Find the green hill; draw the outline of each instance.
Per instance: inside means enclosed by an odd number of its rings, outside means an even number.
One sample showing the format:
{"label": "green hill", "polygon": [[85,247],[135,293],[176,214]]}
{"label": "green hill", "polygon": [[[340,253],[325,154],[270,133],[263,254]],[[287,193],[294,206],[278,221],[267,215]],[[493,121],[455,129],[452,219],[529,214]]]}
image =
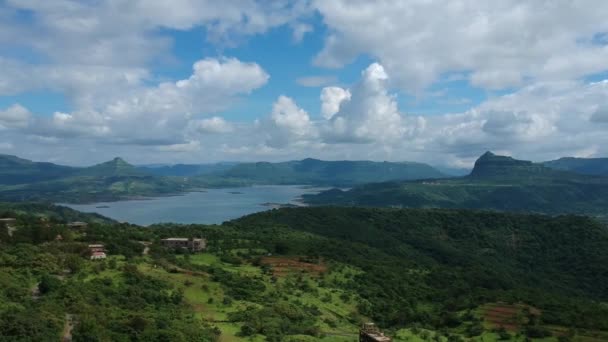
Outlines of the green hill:
{"label": "green hill", "polygon": [[501,183],[510,182],[519,183],[534,180],[550,178],[568,177],[569,176],[544,166],[541,164],[537,164],[530,161],[518,160],[508,156],[500,156],[488,151],[478,158],[469,177],[475,179],[494,180]]}
{"label": "green hill", "polygon": [[240,179],[254,183],[273,184],[299,184],[345,186],[374,182],[379,182],[391,180],[404,180],[441,178],[446,176],[427,164],[408,162],[399,162],[343,161],[324,161],[310,158],[299,161],[293,161],[277,163],[260,162],[256,163],[245,163],[236,165],[230,169],[216,175],[230,179]]}
{"label": "green hill", "polygon": [[599,175],[608,176],[608,158],[581,158],[565,157],[556,160],[544,162],[543,165],[550,168],[589,175]]}
{"label": "green hill", "polygon": [[35,162],[19,158],[15,156],[0,154],[0,185],[9,185],[40,182],[66,177],[76,173],[80,170],[71,167],[58,165],[52,163],[40,162]]}
{"label": "green hill", "polygon": [[[84,230],[71,231],[65,224],[71,212],[61,212],[42,224],[37,213],[41,208],[32,206],[33,214],[4,212],[0,204],[0,215],[18,218],[13,236],[0,235],[0,332],[0,340],[48,341],[59,340],[69,317],[74,321],[73,341],[304,341],[349,342],[357,339],[360,323],[373,321],[396,342],[415,341],[486,341],[507,340],[547,342],[608,340],[608,232],[607,227],[587,217],[530,215],[464,210],[387,209],[323,207],[274,210],[245,217],[219,226],[163,224],[144,228],[126,224],[94,221]],[[160,239],[170,237],[205,237],[208,249],[201,253],[169,250],[160,246]],[[104,244],[109,258],[100,262],[88,260],[87,244]]]}
{"label": "green hill", "polygon": [[371,206],[464,208],[538,212],[554,214],[559,213],[584,213],[605,216],[608,212],[608,177],[586,176],[548,168],[540,164],[517,160],[507,157],[486,153],[478,159],[473,170],[469,176],[457,178],[421,181],[375,183],[359,186],[347,191],[334,189],[315,195],[307,195],[304,200],[310,204],[321,205],[325,204]]}
{"label": "green hill", "polygon": [[78,175],[83,176],[110,177],[137,177],[150,176],[150,174],[128,163],[121,158],[117,157],[110,161],[99,164],[89,167],[81,169],[78,173]]}
{"label": "green hill", "polygon": [[12,178],[14,181],[8,184],[0,185],[0,199],[4,201],[35,201],[76,203],[110,201],[133,198],[174,194],[179,193],[194,187],[189,181],[182,178],[155,176],[147,173],[131,165],[120,158],[86,168],[74,168],[47,163],[35,163],[25,160],[15,158],[8,159],[11,163],[6,163],[4,174],[26,175]]}

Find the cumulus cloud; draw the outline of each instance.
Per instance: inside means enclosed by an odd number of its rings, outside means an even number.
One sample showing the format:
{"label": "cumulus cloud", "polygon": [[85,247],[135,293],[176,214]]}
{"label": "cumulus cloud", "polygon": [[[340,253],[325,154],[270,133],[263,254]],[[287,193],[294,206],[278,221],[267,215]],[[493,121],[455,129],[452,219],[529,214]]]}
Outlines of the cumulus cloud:
{"label": "cumulus cloud", "polygon": [[324,118],[329,119],[338,112],[343,101],[350,100],[351,94],[349,90],[338,87],[326,87],[322,89],[320,98],[321,102],[321,114]]}
{"label": "cumulus cloud", "polygon": [[599,142],[600,147],[608,142],[604,127],[592,123],[594,116],[598,109],[597,103],[601,103],[608,95],[608,81],[593,83],[569,82],[545,83],[528,86],[510,94],[490,99],[463,113],[428,117],[428,134],[422,137],[428,145],[443,153],[458,155],[463,158],[468,158],[488,149],[497,150],[501,149],[526,155],[530,158],[537,160],[549,159],[567,155],[575,155],[593,150],[596,155],[608,152],[605,148],[597,148]]}
{"label": "cumulus cloud", "polygon": [[[207,30],[207,38],[213,41],[228,44],[242,36],[264,33],[272,28],[292,22],[311,11],[308,2],[270,2],[251,0],[242,0],[219,3],[209,0],[155,0],[77,1],[55,1],[51,4],[45,0],[6,0],[6,14],[0,25],[0,41],[23,46],[36,50],[56,61],[70,61],[74,64],[97,65],[142,65],[153,58],[166,55],[171,46],[170,37],[158,33],[158,29],[186,30],[202,26]],[[19,20],[23,10],[31,13],[39,20],[23,22]],[[294,25],[294,36],[303,35],[306,31],[306,24]],[[20,36],[18,43],[13,39]]]}
{"label": "cumulus cloud", "polygon": [[[405,122],[397,107],[396,98],[388,93],[387,86],[388,75],[381,64],[374,63],[362,72],[362,78],[350,92],[350,98],[346,91],[332,88],[324,92],[326,98],[324,115],[331,118],[324,132],[325,140],[336,142],[365,143],[376,141],[394,141],[402,138],[406,131],[404,126]],[[330,115],[335,109],[339,109],[334,114]]]}
{"label": "cumulus cloud", "polygon": [[314,139],[318,136],[317,128],[306,111],[296,105],[293,99],[286,96],[280,95],[273,105],[272,111],[269,118],[261,123],[261,129],[265,130],[268,145],[272,147],[279,147],[283,145],[287,145],[297,143],[303,143]]}
{"label": "cumulus cloud", "polygon": [[23,128],[27,126],[30,121],[31,115],[30,111],[26,108],[19,104],[15,104],[3,110],[0,110],[0,130],[4,129],[19,128]]}
{"label": "cumulus cloud", "polygon": [[482,2],[472,0],[440,1],[393,1],[371,2],[363,0],[347,0],[325,1],[320,0],[313,2],[331,31],[315,61],[320,66],[341,67],[361,54],[374,56],[387,70],[396,84],[409,92],[420,91],[448,73],[467,72],[473,85],[488,89],[499,89],[518,86],[525,82],[555,80],[571,80],[608,69],[608,46],[593,38],[599,33],[608,31],[608,4],[585,1],[575,2],[564,0],[549,2],[510,0]]}
{"label": "cumulus cloud", "polygon": [[209,118],[200,120],[196,120],[192,121],[192,124],[197,131],[204,133],[227,133],[232,131],[233,129],[232,125],[222,118],[217,116]]}
{"label": "cumulus cloud", "polygon": [[525,140],[533,140],[551,134],[556,128],[553,124],[550,115],[545,115],[538,113],[533,113],[526,111],[491,111],[484,114],[488,117],[483,125],[483,130],[494,135]]}
{"label": "cumulus cloud", "polygon": [[[0,7],[0,41],[4,52],[0,56],[0,96],[12,96],[37,91],[49,91],[64,97],[69,109],[48,108],[52,115],[33,115],[20,104],[0,110],[0,127],[4,149],[14,146],[38,159],[69,158],[73,161],[127,154],[125,148],[135,160],[165,162],[175,154],[196,163],[205,158],[223,159],[226,154],[237,159],[290,159],[311,156],[335,159],[356,158],[433,161],[459,166],[470,165],[478,154],[488,149],[500,150],[539,161],[568,154],[590,156],[607,155],[608,81],[588,83],[585,76],[608,70],[608,45],[606,41],[608,4],[557,0],[551,3],[505,0],[483,3],[471,0],[380,1],[349,0],[275,1],[241,0],[219,4],[215,1],[169,0],[147,1],[143,0],[81,1],[6,0]],[[360,80],[346,87],[336,87],[336,77],[316,75],[298,78],[295,82],[305,87],[321,87],[319,116],[298,106],[299,93],[277,98],[269,114],[257,122],[226,122],[221,113],[237,100],[268,83],[269,75],[257,64],[230,58],[207,58],[194,63],[191,74],[180,80],[168,80],[154,70],[156,65],[176,66],[180,63],[172,53],[172,32],[203,28],[206,38],[220,51],[247,36],[261,34],[281,25],[291,29],[294,43],[318,28],[309,24],[312,12],[322,16],[325,44],[313,62],[319,66],[340,68],[362,55],[377,61],[362,72]],[[465,111],[421,116],[398,104],[396,96],[402,91],[418,93],[441,81],[465,80],[475,87],[500,91]],[[15,58],[24,50],[29,58]],[[74,139],[67,145],[62,138]]]}
{"label": "cumulus cloud", "polygon": [[258,64],[242,62],[234,58],[214,59],[209,58],[196,62],[193,66],[193,73],[189,78],[172,82],[163,82],[155,86],[134,88],[120,96],[106,98],[107,102],[84,107],[69,113],[57,112],[49,119],[39,118],[32,129],[33,133],[43,136],[69,136],[102,137],[111,139],[113,143],[153,145],[158,144],[170,145],[181,144],[192,137],[187,136],[191,128],[200,133],[211,132],[221,133],[230,131],[230,125],[221,118],[197,119],[202,115],[206,115],[220,111],[226,108],[240,96],[248,93],[266,83],[269,76]]}
{"label": "cumulus cloud", "polygon": [[190,142],[179,144],[166,145],[157,147],[158,150],[164,152],[191,152],[200,150],[200,142],[198,141],[190,141]]}

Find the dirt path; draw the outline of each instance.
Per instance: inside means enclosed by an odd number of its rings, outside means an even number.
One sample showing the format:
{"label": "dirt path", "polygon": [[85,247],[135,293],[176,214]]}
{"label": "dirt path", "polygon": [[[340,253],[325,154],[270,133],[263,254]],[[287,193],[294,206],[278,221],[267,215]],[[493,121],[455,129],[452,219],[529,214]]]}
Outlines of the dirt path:
{"label": "dirt path", "polygon": [[72,340],[72,331],[74,327],[74,322],[73,320],[74,318],[72,314],[66,314],[65,317],[65,322],[63,331],[62,340],[64,342],[71,342]]}

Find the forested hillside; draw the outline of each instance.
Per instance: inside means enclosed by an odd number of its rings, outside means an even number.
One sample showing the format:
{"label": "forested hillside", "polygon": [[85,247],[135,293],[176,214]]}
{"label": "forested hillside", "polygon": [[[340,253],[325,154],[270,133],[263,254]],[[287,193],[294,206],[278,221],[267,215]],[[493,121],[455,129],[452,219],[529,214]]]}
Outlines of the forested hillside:
{"label": "forested hillside", "polygon": [[66,166],[63,166],[50,163],[42,163],[34,162],[14,156],[0,154],[0,187],[4,185],[9,185],[40,182],[65,177],[71,175],[77,172],[77,169]]}
{"label": "forested hillside", "polygon": [[566,213],[588,214],[604,216],[608,213],[608,177],[582,175],[548,168],[543,165],[502,156],[498,156],[488,152],[478,159],[470,175],[459,178],[419,181],[374,183],[359,186],[347,191],[334,189],[315,195],[308,195],[304,198],[309,204],[320,205],[330,204],[387,207],[427,207],[489,209],[509,211],[536,212],[553,214]]}
{"label": "forested hillside", "polygon": [[[147,228],[101,221],[88,215],[77,218],[90,222],[88,229],[71,230],[65,223],[75,218],[73,212],[59,207],[30,205],[18,207],[2,206],[0,217],[17,217],[17,229],[12,236],[0,235],[0,248],[0,340],[58,340],[65,332],[66,323],[73,322],[72,340],[191,341],[350,341],[355,340],[360,322],[374,321],[396,341],[419,340],[443,341],[512,339],[600,341],[608,339],[608,232],[607,227],[589,218],[574,216],[555,217],[460,210],[321,208],[282,209],[256,214],[218,226],[165,224]],[[205,237],[209,248],[203,253],[174,252],[159,246],[160,237]],[[86,245],[99,242],[107,246],[108,260],[89,261]],[[40,221],[45,214],[53,218]]]}

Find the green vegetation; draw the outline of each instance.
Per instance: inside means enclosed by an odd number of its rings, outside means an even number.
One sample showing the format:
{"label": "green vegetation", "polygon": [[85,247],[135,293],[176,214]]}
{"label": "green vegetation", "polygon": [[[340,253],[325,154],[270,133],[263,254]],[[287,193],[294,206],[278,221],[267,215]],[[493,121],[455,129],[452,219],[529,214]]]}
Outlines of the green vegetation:
{"label": "green vegetation", "polygon": [[[354,341],[359,323],[372,320],[397,341],[517,340],[552,341],[608,341],[608,228],[592,219],[578,216],[557,217],[462,210],[422,209],[304,208],[275,210],[248,216],[219,226],[163,224],[147,228],[116,223],[56,206],[24,204],[0,206],[0,217],[16,217],[18,229],[10,236],[0,233],[0,340],[58,340],[69,321],[73,321],[74,341]],[[158,245],[159,239],[174,236],[207,238],[208,251],[197,254],[166,250]],[[110,257],[104,261],[87,260],[88,243],[104,243]],[[74,231],[64,224],[74,218],[90,223],[87,229]],[[145,254],[143,242],[152,243]]]}
{"label": "green vegetation", "polygon": [[132,198],[176,194],[198,186],[182,178],[154,176],[141,171],[119,158],[108,162],[85,168],[76,168],[56,165],[48,163],[36,163],[9,156],[0,156],[0,179],[8,179],[0,183],[0,199],[13,202],[27,201],[61,202],[78,203],[104,201],[113,201]]}
{"label": "green vegetation", "polygon": [[0,187],[4,185],[11,185],[29,183],[52,180],[65,177],[76,173],[77,169],[64,166],[57,165],[50,163],[38,163],[23,159],[13,156],[0,154]]}
{"label": "green vegetation", "polygon": [[359,162],[344,161],[328,162],[310,159],[283,163],[224,164],[206,165],[184,165],[172,167],[156,168],[134,167],[118,157],[108,162],[84,168],[61,166],[49,163],[37,163],[11,156],[0,155],[0,201],[40,201],[72,203],[102,202],[145,197],[173,195],[202,188],[214,188],[248,186],[259,184],[274,184],[347,186],[373,181],[404,179],[436,178],[443,176],[440,172],[425,164],[411,163],[379,163],[363,161]]}
{"label": "green vegetation", "polygon": [[510,211],[535,212],[552,214],[567,213],[605,215],[608,204],[608,177],[581,175],[548,168],[540,164],[516,160],[509,157],[497,156],[488,152],[478,159],[473,170],[469,176],[459,178],[419,181],[375,183],[359,186],[347,191],[334,189],[315,195],[305,195],[305,202],[316,205],[325,205],[329,204],[340,205],[411,207],[429,208],[433,207],[452,208],[490,209]]}

